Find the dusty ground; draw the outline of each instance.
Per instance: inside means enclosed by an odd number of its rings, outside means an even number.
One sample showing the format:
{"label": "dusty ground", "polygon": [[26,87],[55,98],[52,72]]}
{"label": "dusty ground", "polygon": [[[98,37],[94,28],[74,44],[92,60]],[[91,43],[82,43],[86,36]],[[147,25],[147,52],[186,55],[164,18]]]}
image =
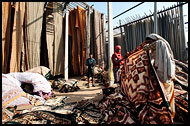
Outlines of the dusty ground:
{"label": "dusty ground", "polygon": [[67,103],[72,102],[76,102],[86,99],[91,99],[96,97],[97,96],[103,95],[102,94],[102,89],[105,87],[99,84],[101,83],[94,83],[95,87],[92,87],[92,83],[90,83],[90,89],[89,87],[88,89],[86,84],[89,82],[85,81],[81,81],[81,79],[80,81],[81,77],[76,77],[74,78],[68,78],[71,79],[76,79],[80,82],[77,84],[80,89],[80,90],[73,92],[64,93],[54,92],[55,96],[67,96],[71,97],[67,100],[69,101],[66,101]]}

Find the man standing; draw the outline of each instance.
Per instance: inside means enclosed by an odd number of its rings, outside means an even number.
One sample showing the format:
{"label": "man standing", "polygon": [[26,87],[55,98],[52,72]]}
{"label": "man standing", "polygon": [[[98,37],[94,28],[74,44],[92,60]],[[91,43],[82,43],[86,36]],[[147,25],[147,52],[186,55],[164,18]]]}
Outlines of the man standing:
{"label": "man standing", "polygon": [[95,87],[95,85],[93,83],[94,69],[95,64],[96,66],[96,62],[94,58],[93,59],[93,54],[89,54],[90,58],[89,57],[86,61],[86,65],[88,66],[88,87],[87,88],[91,87],[89,85],[90,81],[90,77],[92,77],[92,86]]}

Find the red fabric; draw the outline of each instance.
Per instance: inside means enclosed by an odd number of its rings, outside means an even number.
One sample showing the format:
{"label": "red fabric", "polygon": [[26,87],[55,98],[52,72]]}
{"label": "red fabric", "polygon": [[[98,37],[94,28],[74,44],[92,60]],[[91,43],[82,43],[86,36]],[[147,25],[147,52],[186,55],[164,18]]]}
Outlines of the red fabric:
{"label": "red fabric", "polygon": [[116,63],[115,64],[114,59],[117,58],[117,60],[121,60],[123,58],[121,54],[122,53],[118,51],[121,50],[121,46],[119,45],[118,44],[115,48],[114,54],[112,55],[112,59],[113,67],[118,67],[124,63],[124,61],[123,59],[120,63]]}

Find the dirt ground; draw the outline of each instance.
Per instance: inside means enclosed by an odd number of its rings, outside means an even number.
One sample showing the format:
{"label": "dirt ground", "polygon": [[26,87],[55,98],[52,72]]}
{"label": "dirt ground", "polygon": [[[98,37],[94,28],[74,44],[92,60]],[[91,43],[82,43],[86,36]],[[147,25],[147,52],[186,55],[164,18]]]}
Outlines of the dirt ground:
{"label": "dirt ground", "polygon": [[[78,102],[82,100],[96,98],[94,97],[102,95],[102,88],[103,90],[104,86],[100,85],[100,83],[94,83],[95,87],[92,87],[92,83],[90,83],[90,89],[89,87],[88,89],[86,83],[87,85],[88,81],[83,81],[79,80],[82,78],[80,77],[77,77],[73,78],[68,78],[71,79],[76,79],[80,82],[76,85],[80,88],[80,90],[72,92],[65,93],[55,92],[55,91],[53,92],[56,97],[59,96],[67,96],[71,97],[67,100],[69,101],[65,101],[68,103],[73,102]],[[93,81],[95,82],[95,80]]]}

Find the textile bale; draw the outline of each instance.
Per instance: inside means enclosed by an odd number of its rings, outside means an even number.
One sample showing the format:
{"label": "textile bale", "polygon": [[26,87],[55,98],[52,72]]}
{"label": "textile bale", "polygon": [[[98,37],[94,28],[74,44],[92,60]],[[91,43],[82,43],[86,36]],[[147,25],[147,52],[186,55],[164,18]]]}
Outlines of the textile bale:
{"label": "textile bale", "polygon": [[52,71],[48,68],[43,66],[38,66],[40,67],[37,67],[30,69],[24,72],[27,72],[38,73],[42,75],[48,80],[50,76],[50,71]]}
{"label": "textile bale", "polygon": [[77,86],[78,82],[76,79],[70,79],[66,81],[67,80],[63,80],[60,78],[55,80],[54,80],[52,84],[52,88],[56,91],[60,92],[64,93],[63,92],[67,93],[68,92],[73,92],[78,90],[81,89]]}
{"label": "textile bale", "polygon": [[22,90],[20,86],[22,84],[19,81],[10,75],[6,74],[2,74],[2,107],[5,108],[11,106],[26,104],[30,104],[29,102],[30,100],[25,97],[26,95],[26,93]]}
{"label": "textile bale", "polygon": [[20,82],[25,83],[32,84],[34,88],[33,91],[34,92],[38,92],[43,91],[45,93],[51,93],[51,87],[50,82],[47,81],[44,76],[40,75],[42,74],[27,72],[17,72],[13,73],[10,73],[8,74],[15,78]]}

